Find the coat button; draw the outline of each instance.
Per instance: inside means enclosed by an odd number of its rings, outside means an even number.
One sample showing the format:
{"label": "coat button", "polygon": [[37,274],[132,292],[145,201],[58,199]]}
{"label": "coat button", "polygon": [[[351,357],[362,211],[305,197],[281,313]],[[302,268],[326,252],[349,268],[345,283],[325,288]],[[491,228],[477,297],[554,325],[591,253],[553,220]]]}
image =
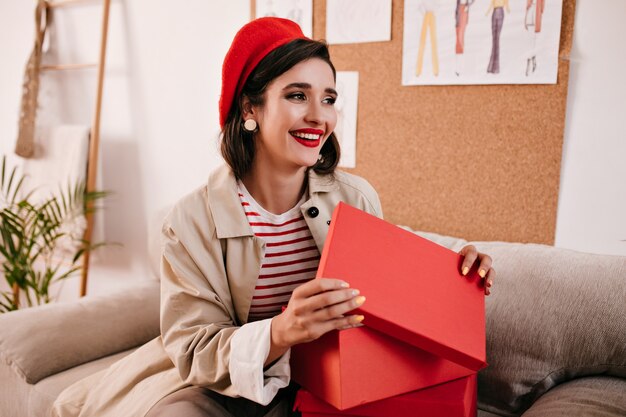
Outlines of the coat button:
{"label": "coat button", "polygon": [[314,218],[318,216],[319,215],[319,211],[317,207],[311,207],[307,210],[307,215],[308,213],[309,217]]}

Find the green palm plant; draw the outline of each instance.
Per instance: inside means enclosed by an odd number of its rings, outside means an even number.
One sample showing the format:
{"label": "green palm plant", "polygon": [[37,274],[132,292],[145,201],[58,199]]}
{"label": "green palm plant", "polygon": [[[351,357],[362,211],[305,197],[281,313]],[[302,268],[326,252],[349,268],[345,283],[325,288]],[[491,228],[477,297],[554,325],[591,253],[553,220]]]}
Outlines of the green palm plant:
{"label": "green palm plant", "polygon": [[[80,260],[86,249],[93,250],[103,244],[93,245],[72,233],[68,225],[81,219],[90,211],[96,210],[91,203],[106,196],[106,191],[87,192],[83,183],[68,186],[55,195],[36,203],[31,201],[34,189],[24,194],[24,176],[18,174],[16,166],[7,170],[6,157],[3,157],[0,175],[0,251],[1,273],[11,290],[0,292],[0,313],[15,310],[20,307],[20,293],[24,294],[28,307],[51,302],[50,291],[51,284],[69,277],[81,269]],[[72,248],[71,261],[59,257],[57,252],[62,243]]]}

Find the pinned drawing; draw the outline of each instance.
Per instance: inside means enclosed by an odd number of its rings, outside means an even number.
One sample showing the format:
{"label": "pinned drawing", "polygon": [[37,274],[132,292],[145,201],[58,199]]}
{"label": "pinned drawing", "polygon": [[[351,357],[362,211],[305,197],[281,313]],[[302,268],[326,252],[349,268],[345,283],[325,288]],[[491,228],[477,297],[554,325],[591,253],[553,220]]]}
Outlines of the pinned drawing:
{"label": "pinned drawing", "polygon": [[295,0],[293,1],[293,5],[291,8],[287,13],[287,18],[297,23],[302,27],[303,23],[303,16],[304,12],[301,6],[301,0]]}
{"label": "pinned drawing", "polygon": [[456,4],[455,17],[456,40],[455,51],[455,73],[458,77],[463,72],[464,66],[464,62],[463,58],[465,41],[465,33],[469,20],[469,13],[470,7],[476,0],[457,0]]}
{"label": "pinned drawing", "polygon": [[542,27],[542,18],[545,6],[545,0],[527,0],[526,11],[524,22],[524,27],[530,38],[530,47],[526,63],[525,75],[528,76],[536,71],[537,64],[536,60],[537,50],[537,39]]}
{"label": "pinned drawing", "polygon": [[391,0],[327,0],[326,5],[326,39],[329,44],[343,44],[387,41],[391,40]]}
{"label": "pinned drawing", "polygon": [[486,14],[492,13],[491,19],[492,41],[492,45],[491,54],[487,70],[488,73],[496,74],[500,72],[500,38],[504,20],[504,10],[506,7],[506,12],[510,14],[510,10],[508,0],[492,0]]}
{"label": "pinned drawing", "polygon": [[404,0],[402,85],[525,84],[554,84],[557,80],[559,57],[559,46],[563,1],[527,0],[513,2],[509,0]]}
{"label": "pinned drawing", "polygon": [[312,38],[312,0],[256,0],[256,17],[279,17],[292,20],[300,26],[305,36]]}
{"label": "pinned drawing", "polygon": [[432,58],[432,68],[434,77],[439,75],[439,66],[437,45],[436,16],[439,0],[422,0],[420,7],[420,11],[423,16],[419,45],[416,74],[419,78],[422,72],[423,62],[426,43],[427,31],[430,39],[430,47]]}
{"label": "pinned drawing", "polygon": [[335,105],[337,113],[337,124],[334,132],[340,144],[341,156],[339,166],[346,168],[355,168],[356,164],[356,143],[357,121],[358,99],[358,89],[359,73],[352,71],[338,71],[336,79],[336,88],[338,95]]}

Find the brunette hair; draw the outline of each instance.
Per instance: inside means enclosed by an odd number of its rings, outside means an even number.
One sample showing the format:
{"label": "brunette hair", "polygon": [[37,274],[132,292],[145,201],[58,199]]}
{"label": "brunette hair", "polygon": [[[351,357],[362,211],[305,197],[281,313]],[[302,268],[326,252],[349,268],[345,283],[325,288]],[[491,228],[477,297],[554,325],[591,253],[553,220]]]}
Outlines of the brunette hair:
{"label": "brunette hair", "polygon": [[[254,133],[246,131],[243,127],[242,118],[243,112],[242,105],[245,96],[253,106],[262,106],[264,102],[263,94],[268,86],[273,80],[289,70],[300,62],[313,58],[320,58],[331,67],[334,76],[336,79],[336,71],[331,61],[327,46],[324,42],[307,39],[296,39],[275,49],[262,59],[245,82],[240,96],[235,98],[222,130],[221,139],[221,154],[234,173],[237,178],[241,179],[251,168],[255,152]],[[317,174],[332,174],[337,166],[340,156],[340,149],[338,141],[333,131],[321,149],[321,159],[311,167]]]}

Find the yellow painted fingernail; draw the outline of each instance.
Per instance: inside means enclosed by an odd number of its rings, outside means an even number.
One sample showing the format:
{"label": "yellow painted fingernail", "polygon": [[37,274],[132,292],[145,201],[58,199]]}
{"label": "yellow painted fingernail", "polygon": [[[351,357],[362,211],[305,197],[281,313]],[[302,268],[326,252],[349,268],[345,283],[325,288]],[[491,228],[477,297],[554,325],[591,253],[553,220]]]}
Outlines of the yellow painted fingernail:
{"label": "yellow painted fingernail", "polygon": [[465,266],[462,271],[463,276],[464,275],[467,275],[469,271],[469,267]]}
{"label": "yellow painted fingernail", "polygon": [[366,298],[363,296],[358,296],[360,297],[356,297],[355,302],[357,305],[361,305],[365,302]]}
{"label": "yellow painted fingernail", "polygon": [[486,276],[486,271],[483,269],[482,268],[479,272],[480,277],[483,278]]}
{"label": "yellow painted fingernail", "polygon": [[355,317],[355,319],[357,323],[361,323],[364,319],[365,317],[363,315],[359,315]]}

